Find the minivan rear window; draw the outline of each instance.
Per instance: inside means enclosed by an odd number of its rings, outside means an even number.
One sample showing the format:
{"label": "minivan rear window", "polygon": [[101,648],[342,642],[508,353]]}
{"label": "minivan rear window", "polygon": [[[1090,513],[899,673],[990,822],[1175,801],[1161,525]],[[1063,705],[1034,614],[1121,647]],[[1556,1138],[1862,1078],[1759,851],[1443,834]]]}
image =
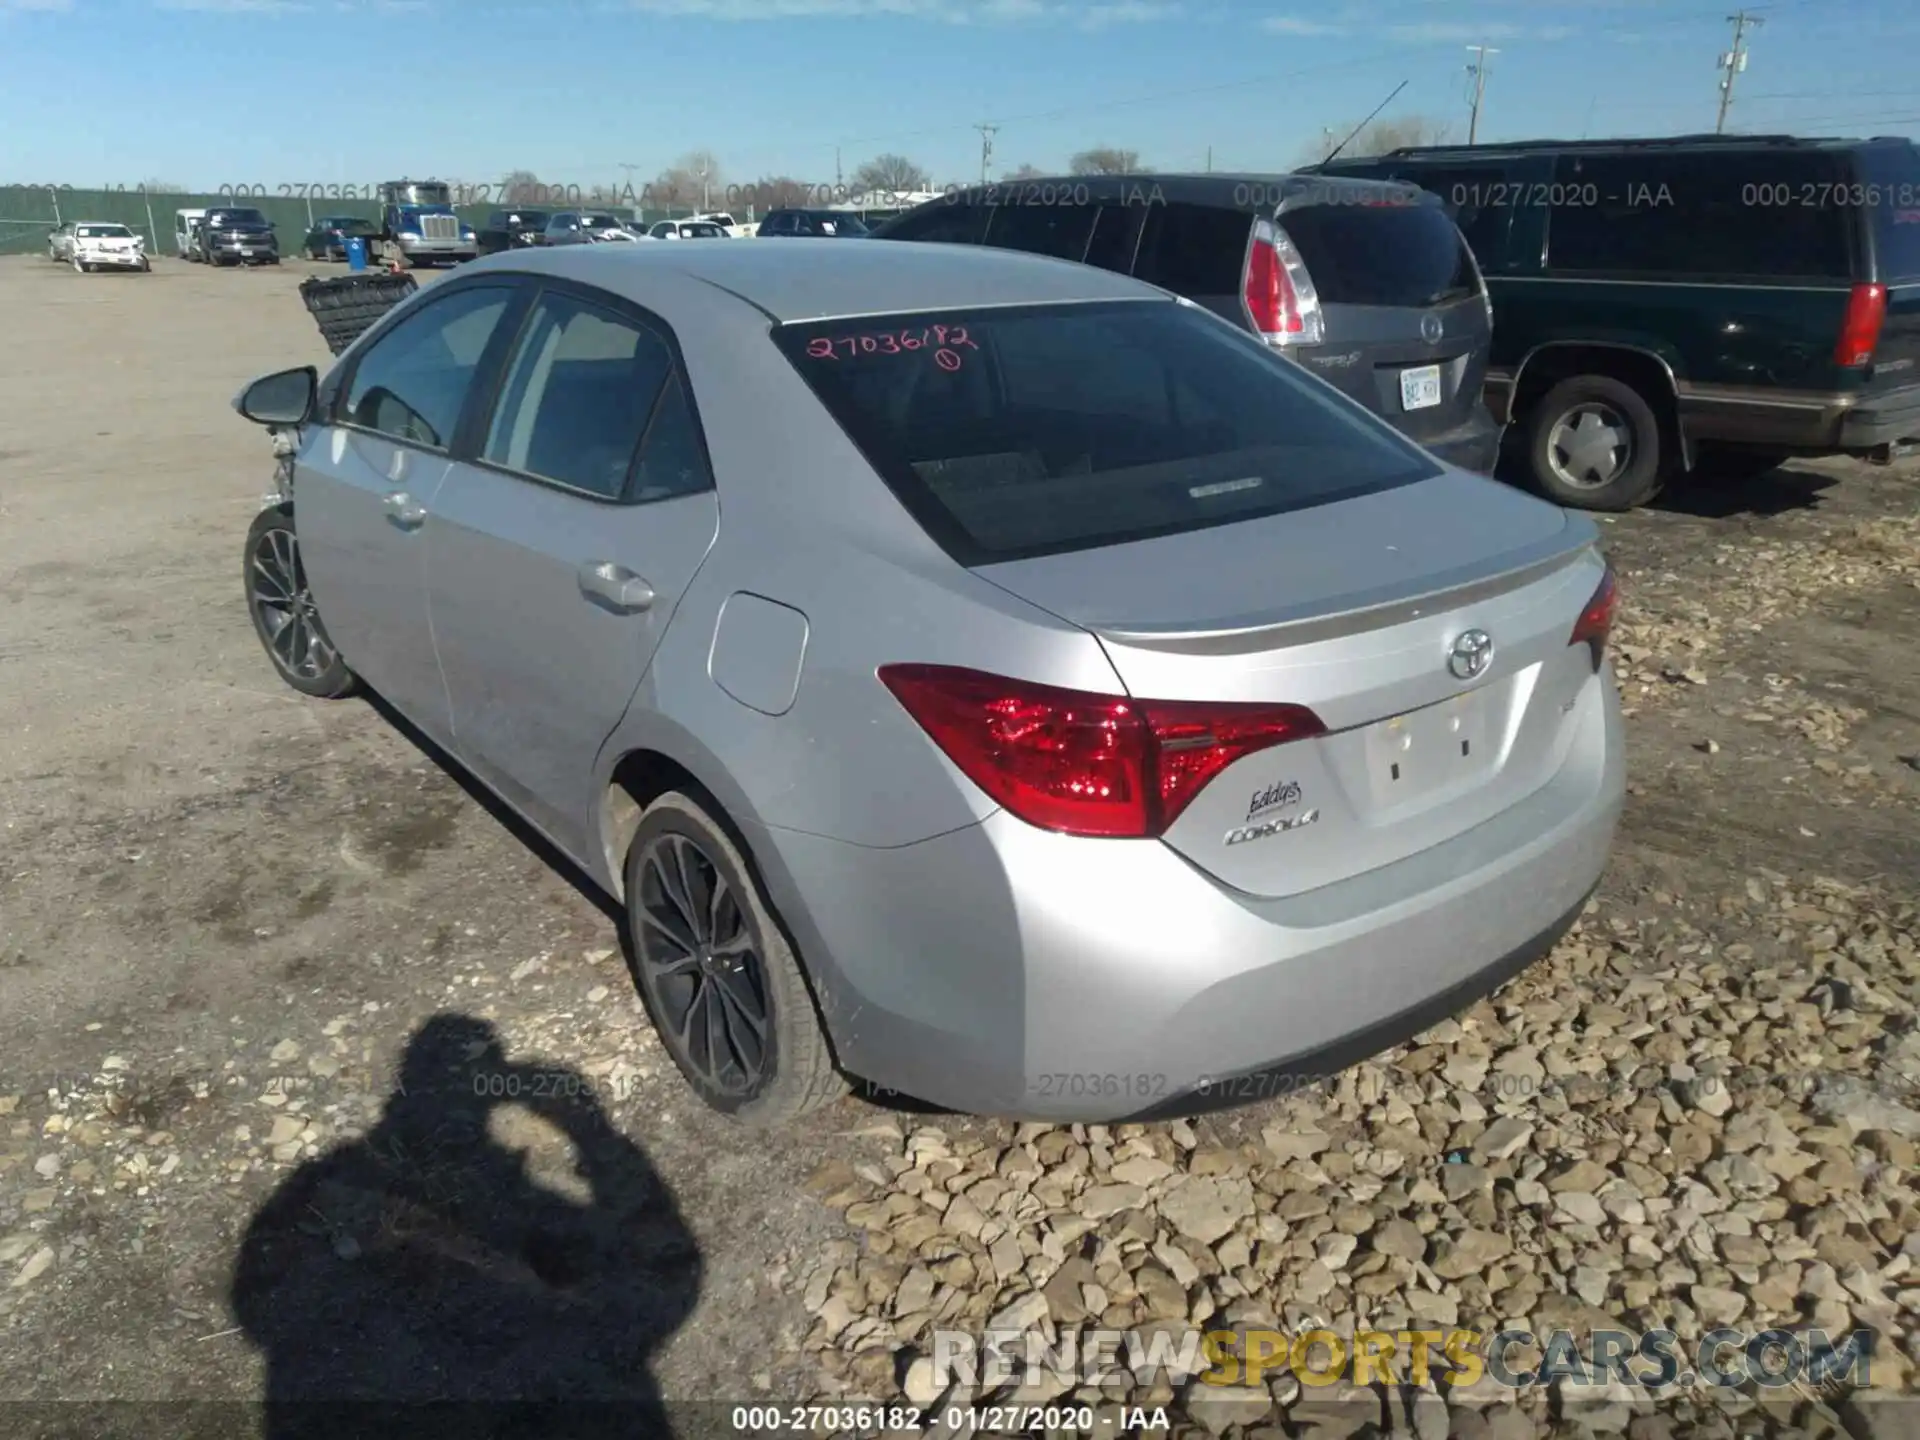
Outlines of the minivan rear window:
{"label": "minivan rear window", "polygon": [[821,402],[931,537],[962,565],[977,565],[1189,531],[1318,505],[1431,477],[1438,468],[1424,452],[1235,328],[1188,304],[1148,300],[910,314],[779,326],[774,338]]}
{"label": "minivan rear window", "polygon": [[1412,204],[1318,203],[1284,211],[1278,220],[1299,251],[1321,303],[1409,307],[1429,306],[1478,293],[1478,283],[1466,245],[1454,223],[1437,203]]}

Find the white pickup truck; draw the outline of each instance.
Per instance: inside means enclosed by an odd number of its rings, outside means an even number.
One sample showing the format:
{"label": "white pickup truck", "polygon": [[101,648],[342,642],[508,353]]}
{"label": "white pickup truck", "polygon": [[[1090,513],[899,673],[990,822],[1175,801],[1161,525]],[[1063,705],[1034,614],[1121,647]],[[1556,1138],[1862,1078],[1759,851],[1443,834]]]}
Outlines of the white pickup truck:
{"label": "white pickup truck", "polygon": [[144,248],[146,240],[123,224],[109,222],[67,222],[49,235],[49,259],[56,263],[70,263],[77,272],[88,272],[98,269],[126,269],[144,272],[151,271],[151,264]]}

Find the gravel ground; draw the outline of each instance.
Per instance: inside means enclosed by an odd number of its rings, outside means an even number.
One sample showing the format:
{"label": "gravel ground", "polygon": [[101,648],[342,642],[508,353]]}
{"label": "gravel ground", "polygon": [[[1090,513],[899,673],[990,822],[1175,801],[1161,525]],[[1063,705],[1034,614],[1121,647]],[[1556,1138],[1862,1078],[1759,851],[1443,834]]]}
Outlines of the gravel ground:
{"label": "gravel ground", "polygon": [[1350,1393],[1274,1371],[1258,1386],[1049,1385],[1016,1397],[1165,1405],[1180,1434],[1461,1436],[1919,1434],[1920,1310],[1920,921],[1920,511],[1913,470],[1801,464],[1739,489],[1688,488],[1607,528],[1627,601],[1615,652],[1628,717],[1631,793],[1614,864],[1584,919],[1547,960],[1468,1012],[1314,1092],[1188,1123],[1048,1128],[888,1110],[852,1098],[791,1133],[745,1140],[689,1102],[640,1015],[611,915],[532,837],[368,704],[311,704],[278,686],[250,633],[239,591],[239,542],[271,467],[264,439],[226,407],[244,379],[326,354],[292,290],[307,267],[221,273],[161,260],[151,276],[88,276],[25,259],[0,262],[0,395],[0,1000],[0,1401],[574,1394],[634,1400],[993,1399],[944,1387],[925,1356],[931,1332],[1030,1322],[1051,1334],[1178,1327],[1674,1329],[1684,1348],[1718,1325],[1877,1332],[1870,1391],[1651,1399],[1630,1390],[1489,1407],[1486,1386]]}

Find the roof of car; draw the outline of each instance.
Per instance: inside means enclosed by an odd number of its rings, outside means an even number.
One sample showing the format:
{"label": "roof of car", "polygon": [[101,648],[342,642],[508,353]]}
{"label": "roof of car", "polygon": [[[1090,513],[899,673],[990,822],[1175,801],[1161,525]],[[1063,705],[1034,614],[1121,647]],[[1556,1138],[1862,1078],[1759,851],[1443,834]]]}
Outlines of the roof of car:
{"label": "roof of car", "polygon": [[565,275],[645,304],[648,289],[675,279],[710,285],[746,301],[779,322],[916,311],[1117,299],[1167,299],[1164,291],[1100,268],[1016,251],[931,243],[852,248],[831,239],[801,239],[779,245],[566,247],[508,252],[476,262],[466,270],[499,268]]}
{"label": "roof of car", "polygon": [[1355,194],[1377,190],[1379,182],[1355,178],[1281,172],[1221,172],[1215,171],[1036,177],[966,187],[915,208],[925,209],[954,202],[1019,203],[1026,196],[1040,204],[1059,203],[1082,196],[1089,200],[1190,201],[1213,204],[1230,203],[1239,209],[1276,203],[1293,192],[1334,191],[1350,186]]}

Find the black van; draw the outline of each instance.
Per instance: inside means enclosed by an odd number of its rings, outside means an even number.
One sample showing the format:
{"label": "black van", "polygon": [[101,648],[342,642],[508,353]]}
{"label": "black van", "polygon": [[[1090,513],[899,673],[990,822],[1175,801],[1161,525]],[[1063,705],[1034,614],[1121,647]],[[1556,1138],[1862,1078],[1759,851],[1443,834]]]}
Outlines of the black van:
{"label": "black van", "polygon": [[1670,477],[1699,468],[1732,477],[1762,473],[1788,457],[1848,454],[1886,461],[1920,435],[1920,152],[1905,138],[1819,139],[1782,136],[1687,136],[1656,140],[1560,141],[1407,149],[1324,167],[1341,176],[1416,182],[1450,205],[1486,276],[1496,315],[1487,395],[1540,487],[1561,503],[1603,510],[1624,510],[1651,497]]}
{"label": "black van", "polygon": [[1489,350],[1490,302],[1471,253],[1440,202],[1415,187],[1285,175],[1142,175],[1016,181],[955,190],[889,220],[874,232],[877,239],[980,244],[1050,255],[1126,273],[1181,295],[1243,326],[1377,414],[1448,463],[1487,474],[1497,460],[1500,431],[1481,399]]}

